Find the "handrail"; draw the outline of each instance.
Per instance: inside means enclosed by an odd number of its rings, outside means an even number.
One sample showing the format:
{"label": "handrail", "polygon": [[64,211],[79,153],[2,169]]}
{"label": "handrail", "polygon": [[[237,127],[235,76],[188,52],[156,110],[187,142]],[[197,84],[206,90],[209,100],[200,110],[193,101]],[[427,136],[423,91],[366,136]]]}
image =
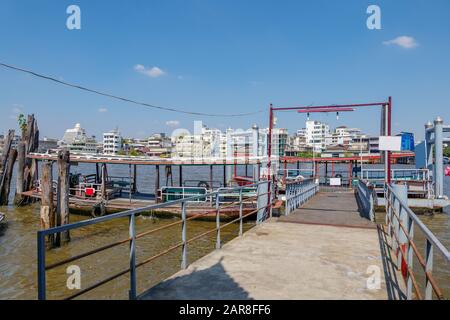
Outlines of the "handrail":
{"label": "handrail", "polygon": [[[392,186],[388,185],[385,188],[386,210],[386,217],[388,228],[388,232],[393,240],[393,249],[397,251],[397,267],[400,268],[401,264],[406,265],[407,299],[413,299],[412,291],[413,286],[418,299],[422,299],[422,295],[419,290],[413,271],[413,254],[415,255],[425,274],[425,300],[432,300],[434,292],[439,299],[444,299],[442,292],[438,286],[432,274],[433,266],[434,249],[436,249],[443,258],[446,263],[450,265],[450,253],[446,248],[408,206],[396,193]],[[415,225],[419,228],[426,238],[426,254],[425,258],[420,254],[414,241],[414,229]]]}
{"label": "handrail", "polygon": [[298,208],[316,194],[319,190],[319,186],[314,179],[306,179],[304,180],[286,183],[286,194],[285,215],[289,215],[293,211]]}
{"label": "handrail", "polygon": [[364,214],[368,214],[371,221],[374,222],[375,220],[375,207],[374,207],[376,199],[376,194],[374,194],[374,192],[373,188],[370,188],[366,181],[360,180],[358,180],[357,188],[356,189],[358,198],[363,206]]}
{"label": "handrail", "polygon": [[[130,299],[136,299],[137,295],[136,288],[136,269],[178,248],[183,247],[181,269],[187,268],[187,245],[192,242],[204,236],[215,232],[217,233],[216,248],[221,248],[221,241],[220,230],[239,220],[239,237],[243,232],[243,219],[258,213],[257,224],[271,217],[274,198],[274,185],[269,181],[262,181],[251,185],[233,188],[239,192],[239,199],[222,207],[219,201],[221,192],[220,190],[203,195],[199,195],[164,203],[147,206],[89,220],[82,221],[37,232],[38,256],[38,298],[42,300],[46,299],[46,271],[123,244],[130,243],[130,267],[77,292],[66,299],[72,299],[92,290],[119,277],[128,273],[130,274],[130,288],[129,295]],[[46,266],[45,258],[46,250],[46,236],[84,227],[129,216],[129,237],[83,253],[78,255]],[[136,261],[136,240],[149,235],[177,225],[182,225],[182,242],[138,263]],[[174,205],[181,204],[182,219],[161,227],[136,234],[135,229],[135,216],[140,213]],[[216,213],[216,227],[190,239],[186,239],[186,222],[212,213]],[[207,196],[211,197],[215,196],[216,200],[215,209],[197,214],[187,218],[186,213],[186,208],[189,202]],[[225,224],[220,225],[220,211],[230,207],[239,208],[239,217]],[[256,209],[244,214],[244,200],[256,199],[257,204]],[[247,196],[242,190],[251,187],[257,187],[257,196]]]}

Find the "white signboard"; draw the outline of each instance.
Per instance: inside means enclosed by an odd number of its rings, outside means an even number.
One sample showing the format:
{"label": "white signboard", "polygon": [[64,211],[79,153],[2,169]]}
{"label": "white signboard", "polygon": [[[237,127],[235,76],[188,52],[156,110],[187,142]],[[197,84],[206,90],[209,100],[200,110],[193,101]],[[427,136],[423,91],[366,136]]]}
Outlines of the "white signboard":
{"label": "white signboard", "polygon": [[341,178],[330,178],[330,186],[341,186]]}
{"label": "white signboard", "polygon": [[400,136],[380,136],[379,139],[379,150],[382,151],[401,151],[401,147],[402,137]]}

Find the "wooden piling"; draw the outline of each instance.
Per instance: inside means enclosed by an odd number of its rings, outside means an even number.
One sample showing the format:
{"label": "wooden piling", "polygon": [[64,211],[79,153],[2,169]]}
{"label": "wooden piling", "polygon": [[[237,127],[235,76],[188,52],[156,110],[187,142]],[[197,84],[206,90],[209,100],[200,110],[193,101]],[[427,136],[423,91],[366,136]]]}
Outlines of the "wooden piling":
{"label": "wooden piling", "polygon": [[227,173],[226,171],[227,167],[225,163],[223,166],[223,186],[226,187],[227,185]]}
{"label": "wooden piling", "polygon": [[0,191],[0,205],[8,205],[9,201],[10,188],[12,177],[14,166],[17,156],[17,150],[13,149],[11,149],[9,153],[7,162],[3,174],[3,182]]}
{"label": "wooden piling", "polygon": [[20,141],[18,145],[17,150],[17,158],[16,181],[16,192],[15,196],[14,203],[16,206],[20,206],[22,204],[23,198],[22,193],[24,190],[24,172],[25,164],[26,150],[25,152],[26,145],[24,141]]}
{"label": "wooden piling", "polygon": [[[54,201],[53,183],[52,162],[42,162],[41,188],[41,194],[42,192],[41,200],[40,217],[41,229],[48,229],[55,226],[55,221],[54,206],[53,199]],[[54,236],[50,236],[48,240],[53,243]]]}
{"label": "wooden piling", "polygon": [[165,176],[166,186],[173,186],[173,182],[172,167],[171,165],[166,165],[165,168]]}
{"label": "wooden piling", "polygon": [[181,164],[179,167],[179,187],[182,187],[183,185],[183,169]]}
{"label": "wooden piling", "polygon": [[158,191],[160,188],[160,167],[161,166],[157,165],[155,167],[156,172],[155,177],[155,202],[157,203],[159,202],[158,195]]}
{"label": "wooden piling", "polygon": [[133,194],[137,193],[137,166],[136,163],[133,167],[133,185],[132,192]]}
{"label": "wooden piling", "polygon": [[210,180],[210,189],[213,190],[214,190],[213,185],[213,165],[210,165],[209,172],[210,170],[209,174]]}
{"label": "wooden piling", "polygon": [[96,168],[96,183],[99,184],[101,180],[100,174],[99,163],[97,163],[95,164]]}
{"label": "wooden piling", "polygon": [[1,164],[0,183],[0,205],[8,205],[9,201],[10,186],[11,182],[14,165],[17,157],[17,150],[13,149],[12,144],[14,139],[15,131],[13,130],[9,130],[8,136],[7,136],[0,164]]}
{"label": "wooden piling", "polygon": [[[69,192],[70,184],[69,186],[70,164],[70,151],[60,151],[58,154],[58,175],[57,204],[56,225],[61,226],[69,224]],[[62,243],[66,243],[70,241],[70,237],[69,230],[56,235],[56,239],[55,243],[58,247]]]}
{"label": "wooden piling", "polygon": [[101,173],[101,192],[102,200],[106,201],[107,199],[107,184],[106,186],[107,180],[107,171],[106,164],[102,164]]}
{"label": "wooden piling", "polygon": [[[34,115],[28,115],[28,119],[24,137],[21,138],[25,143],[25,153],[24,170],[23,168],[24,176],[23,191],[31,191],[33,188],[34,181],[38,179],[38,164],[36,160],[33,160],[26,157],[29,153],[37,152],[39,147],[39,131],[36,119],[35,119]],[[21,201],[21,205],[29,204],[35,201],[35,199],[31,197],[22,197]]]}

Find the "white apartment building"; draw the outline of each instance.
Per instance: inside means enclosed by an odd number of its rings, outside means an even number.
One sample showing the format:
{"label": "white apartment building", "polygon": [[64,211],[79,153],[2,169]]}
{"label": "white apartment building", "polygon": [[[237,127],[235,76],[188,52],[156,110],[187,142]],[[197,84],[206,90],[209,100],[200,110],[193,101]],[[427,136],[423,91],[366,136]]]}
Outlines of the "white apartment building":
{"label": "white apartment building", "polygon": [[103,134],[103,153],[106,154],[117,155],[122,149],[122,137],[118,129],[115,129],[110,131]]}
{"label": "white apartment building", "polygon": [[59,147],[68,149],[72,153],[98,153],[98,146],[94,136],[90,137],[87,136],[85,131],[78,122],[74,128],[66,130],[64,135],[62,139],[58,143]]}
{"label": "white apartment building", "polygon": [[147,143],[147,155],[153,156],[166,157],[170,156],[170,155],[172,151],[172,143],[171,138],[167,137],[165,133],[157,133],[159,134],[155,134],[148,138]]}
{"label": "white apartment building", "polygon": [[224,158],[227,154],[227,142],[226,135],[222,133],[219,129],[214,129],[204,126],[196,129],[197,134],[186,134],[177,136],[172,138],[173,146],[173,156],[183,158]]}
{"label": "white apartment building", "polygon": [[308,146],[312,147],[315,152],[321,152],[326,149],[327,143],[327,139],[330,135],[330,129],[328,124],[318,121],[314,121],[308,120],[306,123],[306,128],[302,130],[304,130],[306,138],[306,142]]}
{"label": "white apartment building", "polygon": [[174,145],[173,152],[174,157],[181,158],[201,158],[206,157],[209,152],[207,151],[207,147],[205,144],[201,135],[181,135],[174,137],[172,141]]}
{"label": "white apartment building", "polygon": [[332,145],[341,144],[346,145],[350,144],[361,136],[361,130],[357,128],[349,128],[345,126],[339,126],[341,127],[337,127],[331,136],[331,140],[329,144],[334,144]]}
{"label": "white apartment building", "polygon": [[[267,128],[261,129],[255,124],[250,129],[244,130],[227,129],[224,134],[218,129],[212,129],[205,126],[196,129],[197,134],[182,134],[172,138],[173,146],[173,156],[183,158],[225,158],[242,157],[246,158],[267,156],[268,134],[269,130]],[[287,129],[279,128],[272,129],[272,156],[284,156],[288,141],[288,133]]]}

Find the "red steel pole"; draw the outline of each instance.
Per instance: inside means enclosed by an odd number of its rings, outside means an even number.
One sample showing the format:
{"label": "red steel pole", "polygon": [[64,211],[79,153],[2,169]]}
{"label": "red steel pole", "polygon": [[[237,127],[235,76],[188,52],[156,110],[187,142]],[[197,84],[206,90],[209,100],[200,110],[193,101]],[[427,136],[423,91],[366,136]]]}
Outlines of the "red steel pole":
{"label": "red steel pole", "polygon": [[271,171],[271,163],[272,145],[272,138],[273,120],[273,106],[271,103],[269,109],[270,117],[269,115],[270,120],[269,127],[268,146],[268,179],[270,179]]}
{"label": "red steel pole", "polygon": [[[392,134],[392,129],[391,125],[392,117],[392,97],[389,97],[388,102],[387,109],[388,107],[387,113],[388,111],[387,122],[388,122],[387,125],[388,136],[391,136]],[[387,181],[389,185],[391,182],[391,151],[387,151],[387,176]]]}

